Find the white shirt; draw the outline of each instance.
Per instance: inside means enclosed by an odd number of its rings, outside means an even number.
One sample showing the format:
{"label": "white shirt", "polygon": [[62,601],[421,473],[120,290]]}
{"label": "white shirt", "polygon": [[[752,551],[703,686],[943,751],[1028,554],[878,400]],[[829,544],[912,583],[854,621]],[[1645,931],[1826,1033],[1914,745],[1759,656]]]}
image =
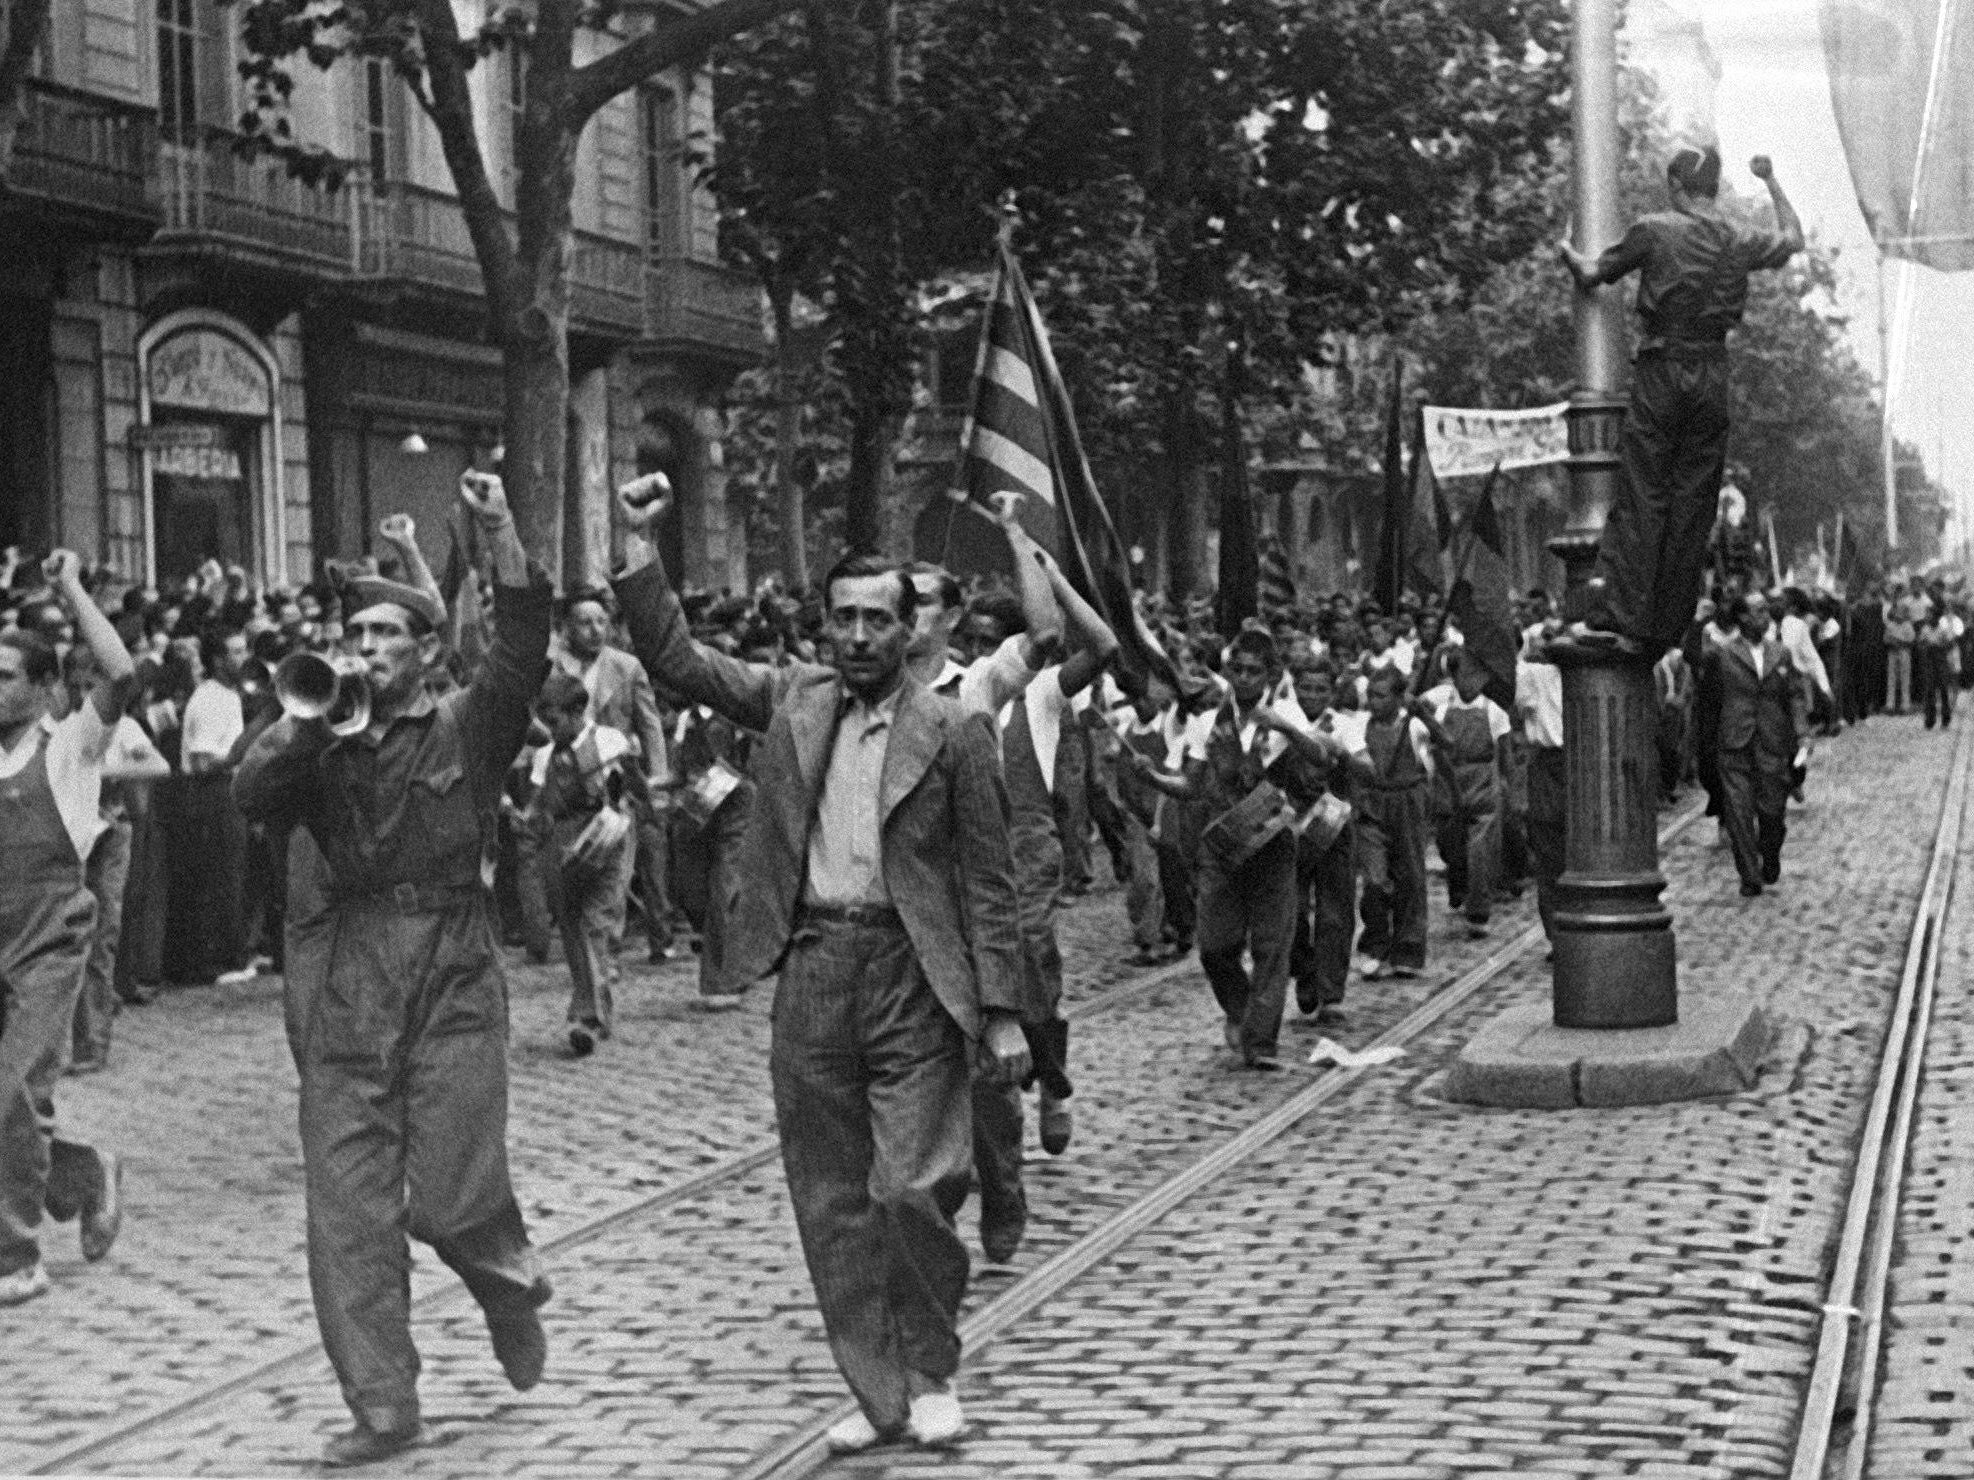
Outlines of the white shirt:
{"label": "white shirt", "polygon": [[1483,694],[1470,703],[1462,700],[1455,685],[1449,682],[1435,686],[1422,696],[1433,709],[1436,717],[1443,725],[1449,712],[1455,709],[1480,711],[1485,717],[1488,725],[1490,738],[1497,743],[1512,731],[1513,725],[1512,719],[1500,706]]}
{"label": "white shirt", "polygon": [[182,722],[181,754],[188,757],[196,754],[224,760],[244,731],[244,717],[239,692],[215,679],[207,678],[197,686],[187,702]]}
{"label": "white shirt", "polygon": [[1794,662],[1799,672],[1808,675],[1818,691],[1828,698],[1832,693],[1826,668],[1816,649],[1808,623],[1800,616],[1789,614],[1782,617],[1779,626],[1780,640]]}
{"label": "white shirt", "polygon": [[1531,662],[1525,659],[1518,661],[1516,673],[1516,702],[1523,719],[1525,737],[1531,746],[1560,750],[1564,743],[1563,720],[1563,686],[1561,669],[1556,664]]}
{"label": "white shirt", "polygon": [[0,749],[0,781],[21,774],[39,750],[46,746],[46,771],[56,808],[80,861],[86,859],[105,825],[100,812],[102,770],[114,730],[102,720],[93,702],[86,701],[60,721],[47,716],[38,724],[26,726],[13,747]]}
{"label": "white shirt", "polygon": [[834,738],[809,839],[807,897],[816,903],[834,905],[888,904],[890,898],[881,868],[880,786],[886,753],[902,691],[896,689],[874,707],[853,699],[844,710]]}

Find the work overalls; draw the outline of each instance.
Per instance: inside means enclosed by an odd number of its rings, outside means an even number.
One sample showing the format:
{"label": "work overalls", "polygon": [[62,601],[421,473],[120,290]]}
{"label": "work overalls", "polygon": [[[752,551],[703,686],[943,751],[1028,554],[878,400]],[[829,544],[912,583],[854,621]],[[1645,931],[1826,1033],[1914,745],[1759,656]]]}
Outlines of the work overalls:
{"label": "work overalls", "polygon": [[1392,965],[1416,970],[1424,966],[1427,916],[1425,849],[1428,826],[1428,774],[1411,742],[1411,718],[1402,716],[1396,724],[1370,723],[1365,740],[1374,775],[1358,787],[1357,860],[1362,882],[1360,952]]}
{"label": "work overalls", "polygon": [[38,1228],[44,1212],[59,1221],[76,1216],[89,1192],[99,1187],[105,1172],[94,1149],[54,1137],[53,1089],[68,1062],[76,1004],[82,987],[96,916],[96,904],[48,779],[45,733],[33,757],[19,773],[0,781],[0,1275],[14,1274],[39,1262]]}
{"label": "work overalls", "polygon": [[1488,923],[1500,856],[1501,788],[1497,746],[1491,733],[1485,704],[1469,705],[1449,703],[1439,723],[1446,734],[1447,773],[1442,779],[1443,808],[1437,831],[1437,846],[1445,864],[1449,904],[1463,911],[1469,923],[1481,927]]}

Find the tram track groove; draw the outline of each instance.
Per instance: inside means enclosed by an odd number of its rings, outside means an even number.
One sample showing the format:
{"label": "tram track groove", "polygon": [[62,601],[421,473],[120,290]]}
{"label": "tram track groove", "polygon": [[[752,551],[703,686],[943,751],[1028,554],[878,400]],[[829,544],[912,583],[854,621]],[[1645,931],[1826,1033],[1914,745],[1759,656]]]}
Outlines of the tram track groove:
{"label": "tram track groove", "polygon": [[1959,731],[1926,876],[1916,905],[1902,972],[1880,1055],[1869,1112],[1862,1130],[1837,1251],[1818,1316],[1817,1347],[1799,1421],[1789,1480],[1825,1480],[1835,1464],[1844,1480],[1864,1480],[1884,1341],[1884,1322],[1904,1182],[1940,967],[1941,939],[1956,885],[1971,752],[1967,729]]}
{"label": "tram track groove", "polygon": [[[1325,1103],[1351,1088],[1374,1065],[1333,1065],[1309,1084],[1197,1158],[1026,1275],[959,1325],[963,1349],[975,1353],[1099,1266],[1139,1234],[1152,1227],[1176,1207],[1280,1138]],[[1471,1000],[1546,940],[1541,923],[1532,923],[1483,959],[1439,988],[1397,1023],[1377,1035],[1361,1052],[1410,1044]],[[729,1480],[802,1480],[830,1459],[825,1436],[830,1428],[856,1410],[847,1401],[766,1450],[731,1475]],[[1667,821],[1658,834],[1661,849],[1701,817],[1703,808],[1696,800]]]}
{"label": "tram track groove", "polygon": [[[327,1361],[318,1340],[311,1339],[119,1424],[23,1471],[31,1475],[57,1474],[85,1465],[182,1419],[211,1408],[239,1394]],[[629,1203],[602,1214],[537,1246],[544,1262],[601,1240],[622,1227],[711,1195],[726,1184],[744,1181],[778,1159],[779,1141],[772,1135]],[[1186,956],[1146,969],[1064,1007],[1064,1017],[1071,1021],[1101,1017],[1160,987],[1198,970],[1196,958]],[[440,1314],[471,1300],[465,1285],[452,1282],[413,1300],[414,1315]]]}
{"label": "tram track groove", "polygon": [[[970,1349],[990,1342],[1083,1275],[1194,1192],[1265,1147],[1325,1101],[1350,1087],[1364,1070],[1331,1068],[1290,1097],[1012,1284],[961,1325]],[[325,1363],[319,1341],[311,1339],[123,1422],[23,1471],[29,1475],[64,1473],[101,1459],[176,1423],[275,1381]],[[538,1246],[545,1262],[601,1240],[621,1229],[707,1197],[762,1171],[779,1156],[779,1143],[771,1136],[618,1208],[606,1212]],[[1448,981],[1399,1022],[1378,1035],[1366,1048],[1408,1043],[1470,999],[1544,941],[1540,923],[1532,923],[1472,966]],[[1065,1006],[1063,1015],[1073,1021],[1103,1017],[1172,982],[1199,975],[1197,958],[1189,955],[1135,974]],[[738,1471],[739,1480],[777,1480],[806,1473],[824,1456],[820,1435],[848,1410],[846,1406],[804,1427]],[[453,1282],[413,1300],[412,1310],[421,1317],[445,1313],[471,1302],[466,1287]],[[1669,819],[1659,835],[1662,847],[1701,817],[1697,801]]]}

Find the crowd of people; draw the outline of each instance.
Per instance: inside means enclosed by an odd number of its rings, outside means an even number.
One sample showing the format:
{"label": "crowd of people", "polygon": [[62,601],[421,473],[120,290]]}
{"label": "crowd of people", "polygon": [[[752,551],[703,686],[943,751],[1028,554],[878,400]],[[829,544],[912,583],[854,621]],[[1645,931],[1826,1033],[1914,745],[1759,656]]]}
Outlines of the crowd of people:
{"label": "crowd of people", "polygon": [[[864,558],[843,563],[816,593],[678,594],[642,535],[667,500],[622,498],[637,563],[613,587],[553,595],[513,540],[495,479],[485,481],[489,567],[466,595],[493,616],[464,632],[401,519],[387,522],[384,553],[303,590],[264,592],[213,564],[165,592],[126,587],[62,554],[0,568],[0,782],[10,815],[1,842],[0,1304],[45,1291],[37,1226],[78,1217],[88,1258],[107,1253],[122,1213],[117,1157],[53,1134],[56,1079],[110,1066],[116,1017],[160,991],[285,973],[290,1041],[302,1073],[311,1274],[322,1330],[357,1422],[331,1449],[335,1463],[379,1458],[416,1438],[415,1362],[400,1288],[405,1229],[434,1245],[480,1297],[508,1377],[531,1386],[547,1356],[537,1309],[549,1297],[505,1173],[505,1006],[497,945],[568,971],[567,1052],[583,1059],[611,1040],[627,951],[660,963],[696,951],[698,1000],[717,1011],[778,973],[773,1080],[798,1223],[834,1348],[861,1406],[835,1447],[957,1434],[955,1315],[968,1268],[953,1217],[976,1188],[985,1258],[1014,1259],[1027,1222],[1023,1088],[1034,1089],[1041,1149],[1070,1149],[1074,1086],[1055,916],[1109,870],[1141,966],[1197,951],[1235,1065],[1274,1071],[1288,1004],[1323,1023],[1347,1022],[1349,987],[1425,971],[1440,909],[1454,932],[1486,936],[1500,902],[1534,886],[1546,923],[1564,858],[1563,684],[1550,645],[1571,640],[1547,593],[1532,589],[1503,617],[1520,636],[1513,673],[1495,672],[1433,594],[1380,604],[1342,592],[1217,631],[1210,602],[1146,598],[1136,616],[1170,663],[1134,669],[1113,630],[1003,505],[1014,579]],[[1859,595],[1760,589],[1729,559],[1682,639],[1656,662],[1662,792],[1704,786],[1747,896],[1777,883],[1789,796],[1802,797],[1812,737],[1913,707],[1944,727],[1974,669],[1965,593],[1940,581],[1898,581]],[[379,1124],[379,1104],[403,1102],[423,1065],[444,1074],[409,1135]],[[872,1283],[901,1242],[914,1278]]]}

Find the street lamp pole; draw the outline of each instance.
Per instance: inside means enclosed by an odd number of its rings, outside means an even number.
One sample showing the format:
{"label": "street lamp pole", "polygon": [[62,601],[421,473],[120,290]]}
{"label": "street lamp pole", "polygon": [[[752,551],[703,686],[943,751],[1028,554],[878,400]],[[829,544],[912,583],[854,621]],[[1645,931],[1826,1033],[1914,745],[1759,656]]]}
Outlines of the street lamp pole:
{"label": "street lamp pole", "polygon": [[[1658,866],[1655,654],[1626,654],[1611,647],[1557,643],[1551,653],[1563,672],[1567,808],[1565,860],[1554,915],[1553,1022],[1562,1028],[1625,1029],[1667,1026],[1678,1018],[1676,952],[1670,914],[1659,900],[1666,883]],[[1570,492],[1566,531],[1549,545],[1567,567],[1566,612],[1573,620],[1584,616],[1586,589],[1619,474],[1617,451],[1626,413],[1623,305],[1617,286],[1576,292],[1577,383],[1567,412]],[[1574,246],[1593,256],[1619,239],[1616,0],[1575,0],[1573,10]]]}

